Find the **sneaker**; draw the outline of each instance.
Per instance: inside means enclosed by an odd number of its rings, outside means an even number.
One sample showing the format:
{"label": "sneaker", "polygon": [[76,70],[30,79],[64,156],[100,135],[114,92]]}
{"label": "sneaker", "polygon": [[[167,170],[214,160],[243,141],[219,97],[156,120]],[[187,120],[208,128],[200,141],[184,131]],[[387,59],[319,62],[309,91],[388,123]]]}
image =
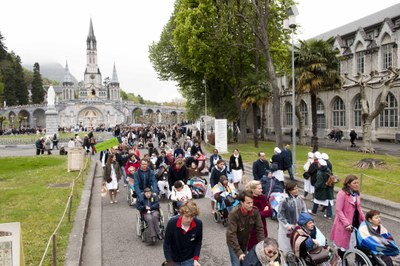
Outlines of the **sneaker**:
{"label": "sneaker", "polygon": [[127,187],[127,184],[124,184],[123,187]]}
{"label": "sneaker", "polygon": [[156,237],[155,236],[151,238],[151,241],[153,244],[156,243]]}
{"label": "sneaker", "polygon": [[118,201],[116,200],[114,200],[114,203],[118,203]]}
{"label": "sneaker", "polygon": [[317,214],[315,213],[313,213],[311,209],[308,209],[308,213],[314,216]]}
{"label": "sneaker", "polygon": [[329,219],[330,220],[333,218],[329,216],[328,216],[325,214],[324,213],[324,217]]}
{"label": "sneaker", "polygon": [[118,188],[117,190],[118,194],[120,191]]}
{"label": "sneaker", "polygon": [[157,235],[157,236],[159,240],[163,240],[163,237],[161,233]]}
{"label": "sneaker", "polygon": [[113,204],[114,202],[115,201],[110,201],[110,204]]}

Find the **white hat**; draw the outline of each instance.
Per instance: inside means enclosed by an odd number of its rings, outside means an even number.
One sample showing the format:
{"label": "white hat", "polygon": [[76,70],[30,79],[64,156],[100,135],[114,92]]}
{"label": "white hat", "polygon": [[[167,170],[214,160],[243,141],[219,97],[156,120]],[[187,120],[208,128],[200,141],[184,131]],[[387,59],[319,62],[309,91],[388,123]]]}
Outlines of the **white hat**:
{"label": "white hat", "polygon": [[314,153],[310,152],[309,151],[307,155],[309,157],[307,158],[313,159],[314,157]]}
{"label": "white hat", "polygon": [[322,159],[327,160],[329,160],[329,158],[328,154],[324,153],[321,154],[322,158]]}
{"label": "white hat", "polygon": [[321,166],[327,166],[327,164],[325,160],[323,159],[319,159],[318,162]]}
{"label": "white hat", "polygon": [[277,147],[275,147],[274,150],[275,153],[280,154],[281,152],[281,150]]}
{"label": "white hat", "polygon": [[315,158],[318,159],[322,159],[322,157],[321,153],[317,151],[317,152],[314,153]]}

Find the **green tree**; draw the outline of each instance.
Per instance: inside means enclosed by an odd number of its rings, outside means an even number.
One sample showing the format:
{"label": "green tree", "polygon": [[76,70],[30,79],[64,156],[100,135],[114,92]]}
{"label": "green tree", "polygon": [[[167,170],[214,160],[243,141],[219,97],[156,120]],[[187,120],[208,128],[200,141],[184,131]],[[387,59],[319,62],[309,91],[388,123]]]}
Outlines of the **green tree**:
{"label": "green tree", "polygon": [[300,41],[300,46],[295,48],[295,68],[297,80],[296,81],[296,92],[299,94],[310,93],[311,103],[312,133],[312,141],[311,145],[314,152],[318,150],[317,121],[317,111],[316,109],[317,97],[319,90],[337,90],[341,88],[341,79],[339,71],[339,61],[338,57],[339,51],[333,48],[333,38],[326,40],[319,40],[313,39],[305,41]]}
{"label": "green tree", "polygon": [[4,96],[4,101],[6,101],[7,106],[12,106],[17,105],[18,102],[17,99],[15,91],[16,83],[15,79],[16,75],[15,74],[14,63],[13,63],[11,55],[8,55],[6,60],[1,61],[0,64],[0,69],[2,78],[2,82],[4,86],[4,91],[3,98]]}
{"label": "green tree", "polygon": [[0,33],[0,62],[6,59],[8,53],[7,52],[7,48],[4,43],[5,39],[1,32]]}
{"label": "green tree", "polygon": [[245,109],[251,107],[253,114],[253,136],[254,144],[255,148],[258,148],[258,139],[257,130],[259,126],[257,122],[257,106],[266,104],[270,100],[271,94],[271,84],[262,80],[266,80],[260,75],[255,75],[249,76],[248,85],[244,86],[239,95],[241,102],[241,106]]}
{"label": "green tree", "polygon": [[18,104],[23,105],[25,105],[29,103],[29,95],[27,85],[26,81],[25,83],[24,72],[21,64],[21,60],[19,56],[18,55],[14,61],[15,79],[15,94],[18,101]]}
{"label": "green tree", "polygon": [[35,104],[40,104],[44,102],[44,96],[43,83],[42,78],[40,72],[40,68],[39,63],[36,62],[33,67],[33,71],[32,90],[31,89],[32,97],[32,103]]}

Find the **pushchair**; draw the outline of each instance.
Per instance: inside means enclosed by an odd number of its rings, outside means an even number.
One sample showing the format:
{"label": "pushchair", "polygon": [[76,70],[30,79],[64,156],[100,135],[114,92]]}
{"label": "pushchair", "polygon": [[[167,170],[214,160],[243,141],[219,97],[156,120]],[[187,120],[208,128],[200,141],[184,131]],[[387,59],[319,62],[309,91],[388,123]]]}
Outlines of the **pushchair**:
{"label": "pushchair", "polygon": [[232,196],[230,201],[228,197],[232,195],[224,193],[221,193],[219,197],[217,197],[216,207],[216,211],[214,214],[214,219],[216,223],[218,223],[222,222],[223,226],[227,226],[228,215],[232,208],[239,204],[239,200],[237,199],[233,199]]}

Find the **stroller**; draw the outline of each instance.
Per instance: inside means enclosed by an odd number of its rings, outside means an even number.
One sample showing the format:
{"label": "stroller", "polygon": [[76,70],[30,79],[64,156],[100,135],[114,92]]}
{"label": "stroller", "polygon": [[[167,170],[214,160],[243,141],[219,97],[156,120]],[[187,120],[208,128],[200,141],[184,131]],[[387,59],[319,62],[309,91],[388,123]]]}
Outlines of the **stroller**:
{"label": "stroller", "polygon": [[198,177],[194,177],[187,182],[187,183],[191,190],[193,198],[199,198],[204,197],[206,190],[207,181],[205,179]]}

